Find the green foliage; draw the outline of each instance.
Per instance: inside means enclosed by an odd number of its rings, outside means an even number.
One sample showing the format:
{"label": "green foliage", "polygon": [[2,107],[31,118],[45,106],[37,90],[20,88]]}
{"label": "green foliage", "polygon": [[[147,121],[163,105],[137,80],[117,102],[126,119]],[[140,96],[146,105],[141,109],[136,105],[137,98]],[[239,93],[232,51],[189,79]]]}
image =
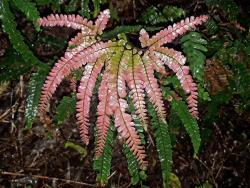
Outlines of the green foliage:
{"label": "green foliage", "polygon": [[142,14],[140,20],[142,22],[148,25],[155,25],[161,23],[166,23],[167,21],[167,20],[159,10],[155,6],[151,6],[145,10]]}
{"label": "green foliage", "polygon": [[207,5],[207,6],[212,7],[217,7],[217,9],[224,11],[227,15],[230,21],[235,21],[239,15],[240,11],[238,10],[240,10],[238,6],[234,0],[205,0],[205,1]]}
{"label": "green foliage", "polygon": [[154,133],[156,144],[157,151],[158,153],[161,165],[162,174],[164,187],[168,187],[172,165],[172,148],[170,136],[167,122],[164,122],[159,119],[155,110],[152,104],[148,102],[148,110],[152,125],[154,129]]}
{"label": "green foliage", "polygon": [[[97,173],[96,181],[102,186],[103,186],[108,182],[108,178],[110,174],[111,167],[112,153],[112,143],[114,139],[114,126],[112,122],[111,125],[108,131],[108,133],[105,145],[103,151],[102,155],[98,158],[94,160],[93,168]],[[96,140],[97,142],[97,137]]]}
{"label": "green foliage", "polygon": [[76,97],[75,93],[74,95],[73,93],[71,97],[67,96],[64,96],[62,100],[60,102],[58,106],[57,106],[55,119],[58,125],[64,123],[71,115],[75,113]]}
{"label": "green foliage", "polygon": [[39,26],[37,25],[37,21],[39,17],[39,13],[36,7],[35,3],[31,2],[28,0],[12,0],[12,1],[14,4],[16,8],[17,8],[25,14],[28,20],[32,21],[37,31],[39,30]]}
{"label": "green foliage", "polygon": [[189,63],[190,69],[194,78],[198,80],[201,83],[205,82],[204,81],[204,66],[206,57],[203,52],[207,52],[207,48],[204,46],[207,45],[207,41],[204,39],[203,39],[201,34],[197,32],[190,32],[181,38],[180,40],[182,44],[183,51],[185,54]]}
{"label": "green foliage", "polygon": [[182,101],[173,100],[172,103],[172,107],[173,109],[177,114],[181,120],[185,128],[191,139],[193,146],[194,150],[194,154],[195,156],[198,152],[200,147],[201,140],[200,136],[199,129],[197,122],[188,111],[187,105]]}
{"label": "green foliage", "polygon": [[125,26],[126,25],[122,26],[118,26],[113,29],[113,30],[106,32],[105,31],[101,37],[104,39],[111,39],[115,38],[118,34],[125,33],[123,34],[132,33],[137,33],[143,28],[147,30],[148,31],[157,31],[163,28],[161,27],[149,27],[141,25],[129,26],[130,25]]}
{"label": "green foliage", "polygon": [[[249,69],[247,65],[250,59],[248,48],[250,44],[249,40],[241,40],[229,41],[225,38],[221,39],[216,39],[217,42],[211,42],[211,48],[216,49],[213,57],[222,63],[227,69],[231,70],[232,75],[229,81],[229,85],[222,91],[213,96],[211,101],[208,105],[208,108],[205,120],[206,123],[211,123],[217,118],[219,114],[219,110],[222,105],[229,104],[234,99],[238,101],[236,105],[234,110],[240,115],[245,111],[250,109],[250,98],[249,94],[250,90],[250,73]],[[227,43],[227,45],[223,45],[223,43]],[[217,45],[219,42],[221,45]]]}
{"label": "green foliage", "polygon": [[87,150],[83,147],[80,145],[70,141],[67,141],[64,146],[66,148],[70,148],[75,150],[81,155],[81,159],[82,158],[86,157],[87,153]]}
{"label": "green foliage", "polygon": [[7,0],[3,0],[1,1],[0,2],[0,17],[2,21],[2,25],[3,29],[9,36],[9,38],[14,48],[17,52],[21,54],[22,57],[27,64],[31,64],[35,65],[39,67],[47,67],[41,63],[33,54],[32,52],[24,41],[24,39],[20,32],[16,29],[17,25],[15,21],[15,18],[13,14],[10,10],[9,4]]}
{"label": "green foliage", "polygon": [[209,34],[212,35],[214,35],[217,31],[218,33],[218,29],[219,29],[215,21],[211,16],[205,24],[204,24],[206,28],[207,29]]}
{"label": "green foliage", "polygon": [[185,11],[181,8],[176,7],[176,6],[167,5],[163,8],[162,12],[165,17],[168,20],[166,21],[170,21],[172,22],[176,20],[182,18],[180,17],[185,17],[186,15]]}
{"label": "green foliage", "polygon": [[89,2],[89,0],[81,0],[81,9],[80,14],[84,17],[88,19],[90,18]]}
{"label": "green foliage", "polygon": [[34,120],[36,116],[38,111],[38,107],[41,91],[42,85],[43,87],[44,80],[47,74],[47,72],[45,71],[38,71],[40,72],[33,73],[30,79],[28,89],[28,96],[26,101],[25,112],[25,124],[26,124],[25,128],[32,128],[32,125]]}
{"label": "green foliage", "polygon": [[148,25],[155,25],[168,22],[169,21],[173,21],[182,17],[183,16],[185,16],[185,12],[183,9],[173,6],[167,5],[161,10],[160,10],[154,6],[151,6],[144,11],[140,17],[140,22],[144,23]]}
{"label": "green foliage", "polygon": [[100,6],[101,0],[93,0],[94,9],[93,16],[96,17],[97,17],[97,16],[100,12]]}
{"label": "green foliage", "polygon": [[20,75],[24,74],[30,70],[31,69],[31,65],[30,65],[25,62],[24,61],[21,56],[20,56],[13,50],[11,49],[7,51],[4,58],[0,59],[0,81],[9,81],[17,79]]}

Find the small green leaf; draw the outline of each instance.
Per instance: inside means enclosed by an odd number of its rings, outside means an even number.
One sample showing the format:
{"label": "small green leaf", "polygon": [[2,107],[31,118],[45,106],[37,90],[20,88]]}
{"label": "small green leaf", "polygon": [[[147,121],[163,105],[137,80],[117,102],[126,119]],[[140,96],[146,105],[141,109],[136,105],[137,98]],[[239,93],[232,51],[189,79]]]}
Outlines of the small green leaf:
{"label": "small green leaf", "polygon": [[87,150],[85,148],[78,144],[74,143],[70,141],[67,141],[64,146],[66,148],[71,148],[77,151],[81,156],[81,158],[85,158],[87,154]]}
{"label": "small green leaf", "polygon": [[55,119],[58,125],[64,123],[71,115],[75,113],[76,97],[77,96],[73,94],[71,97],[65,96],[63,98],[60,102],[61,103],[57,106]]}

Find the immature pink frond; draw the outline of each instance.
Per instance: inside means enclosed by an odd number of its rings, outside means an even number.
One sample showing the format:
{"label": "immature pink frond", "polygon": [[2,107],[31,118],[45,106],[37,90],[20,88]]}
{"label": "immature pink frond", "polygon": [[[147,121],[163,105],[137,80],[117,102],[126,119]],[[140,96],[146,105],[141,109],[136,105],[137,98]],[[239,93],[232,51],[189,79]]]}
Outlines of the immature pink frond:
{"label": "immature pink frond", "polygon": [[89,133],[88,135],[89,127],[89,114],[91,97],[93,93],[93,91],[98,74],[100,73],[105,61],[105,56],[104,56],[100,58],[94,63],[90,63],[85,66],[85,68],[78,91],[77,96],[78,101],[76,106],[77,110],[77,114],[76,115],[78,122],[80,131],[80,135],[83,141],[87,146],[89,142]]}
{"label": "immature pink frond", "polygon": [[78,32],[76,36],[69,41],[68,44],[69,48],[77,47],[77,46],[81,45],[86,47],[95,42],[96,42],[96,40],[94,36],[95,35],[90,35],[82,33],[83,32]]}
{"label": "immature pink frond", "polygon": [[146,51],[145,56],[149,56],[148,57],[153,64],[152,63],[153,69],[157,72],[158,72],[163,76],[167,76],[168,74],[166,70],[165,66],[163,62],[158,60],[159,59],[149,53],[149,51]]}
{"label": "immature pink frond", "polygon": [[82,30],[85,34],[90,34],[94,27],[92,21],[89,21],[78,15],[72,15],[54,14],[49,15],[49,16],[41,18],[38,19],[38,24],[41,26],[47,26],[54,27],[52,26],[70,27],[70,28]]}
{"label": "immature pink frond", "polygon": [[145,53],[142,59],[144,71],[143,74],[144,87],[151,103],[153,104],[156,110],[159,117],[164,121],[165,121],[166,117],[166,112],[164,106],[163,99],[162,95],[161,90],[157,82],[157,80],[154,76],[154,68],[153,64],[150,59]]}
{"label": "immature pink frond", "polygon": [[149,35],[145,29],[141,29],[140,31],[140,35],[139,40],[141,43],[142,48],[146,47],[148,44],[149,39]]}
{"label": "immature pink frond", "polygon": [[121,99],[119,100],[119,104],[121,107],[122,108],[118,108],[114,113],[115,123],[115,127],[116,127],[119,134],[124,139],[126,143],[137,159],[142,169],[145,169],[147,165],[147,163],[145,160],[146,156],[144,147],[145,146],[141,145],[141,140],[137,133],[133,123],[131,115],[127,113],[125,113],[125,108],[122,107],[127,106],[128,106],[125,100]]}
{"label": "immature pink frond", "polygon": [[188,105],[190,109],[191,114],[196,118],[198,118],[197,103],[197,95],[198,95],[197,91],[197,87],[192,78],[192,77],[189,73],[189,67],[184,65],[186,61],[186,58],[179,52],[172,49],[165,48],[161,47],[156,47],[150,54],[156,58],[154,59],[159,59],[156,61],[160,61],[162,62],[172,70],[175,72],[177,77],[180,81],[182,87],[186,93],[191,95],[187,98]]}
{"label": "immature pink frond", "polygon": [[78,52],[66,52],[64,57],[61,58],[54,66],[48,76],[42,89],[42,94],[40,99],[39,112],[44,113],[47,104],[50,99],[58,86],[65,77],[69,75],[72,71],[77,69],[87,63],[96,61],[100,56],[107,52],[109,47],[112,46],[112,42],[110,42],[104,43],[100,42],[98,43],[93,45],[83,50],[82,49]]}
{"label": "immature pink frond", "polygon": [[109,65],[107,70],[109,75],[108,82],[108,87],[110,91],[110,100],[109,102],[112,110],[114,114],[115,122],[115,127],[117,128],[118,132],[120,135],[125,141],[130,149],[136,157],[140,164],[141,168],[145,168],[146,164],[148,164],[144,160],[146,156],[145,153],[144,147],[141,145],[141,141],[139,136],[137,135],[131,115],[125,112],[125,111],[128,106],[127,102],[120,96],[118,91],[119,87],[123,87],[123,83],[121,86],[118,81],[119,74],[123,74],[123,71],[120,71],[121,67],[122,67],[121,64],[127,62],[123,60],[124,56],[124,54],[128,53],[129,50],[125,50],[123,49],[125,48],[121,47],[119,49],[118,47],[115,53],[110,60]]}
{"label": "immature pink frond", "polygon": [[196,17],[191,16],[193,17],[187,18],[177,23],[172,26],[168,26],[167,28],[162,30],[148,40],[146,40],[147,38],[147,34],[146,36],[145,32],[141,32],[144,34],[141,36],[142,45],[143,47],[148,46],[161,46],[167,43],[169,43],[173,41],[174,39],[180,35],[181,35],[190,30],[194,29],[197,25],[201,25],[202,23],[207,21],[208,17],[209,16],[203,15],[202,16]]}
{"label": "immature pink frond", "polygon": [[98,106],[97,107],[97,112],[98,116],[96,124],[97,128],[97,143],[95,151],[95,156],[98,157],[102,154],[106,141],[107,136],[109,127],[110,125],[110,116],[112,115],[112,111],[110,107],[109,100],[110,96],[110,92],[107,85],[108,83],[108,75],[106,72],[103,77],[100,85],[98,94],[99,102]]}
{"label": "immature pink frond", "polygon": [[107,8],[106,10],[102,11],[99,15],[96,21],[95,22],[95,33],[100,34],[98,35],[102,34],[103,31],[106,27],[108,21],[109,21],[110,16],[110,12]]}
{"label": "immature pink frond", "polygon": [[142,78],[141,78],[143,74],[142,63],[140,58],[138,54],[134,55],[133,55],[131,62],[131,64],[128,68],[128,72],[126,78],[127,83],[130,90],[130,94],[133,102],[133,104],[136,110],[136,114],[140,120],[142,125],[143,126],[145,130],[147,130],[148,120],[146,111],[147,112],[145,104],[144,84]]}

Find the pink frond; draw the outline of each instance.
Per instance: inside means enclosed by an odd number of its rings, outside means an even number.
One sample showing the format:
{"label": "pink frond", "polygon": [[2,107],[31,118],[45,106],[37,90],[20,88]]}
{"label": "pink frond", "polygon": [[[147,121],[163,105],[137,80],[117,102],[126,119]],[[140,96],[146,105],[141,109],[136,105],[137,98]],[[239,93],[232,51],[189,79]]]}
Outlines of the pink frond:
{"label": "pink frond", "polygon": [[[145,169],[147,165],[147,163],[145,160],[146,156],[144,146],[141,145],[141,141],[139,136],[137,135],[136,130],[132,121],[132,118],[130,114],[125,113],[125,112],[124,108],[120,109],[117,109],[114,114],[115,121],[115,125],[119,134],[125,141],[128,146],[134,155],[137,159],[142,169]],[[122,106],[127,106],[126,101],[124,100],[122,101],[121,101],[118,103]]]}
{"label": "pink frond", "polygon": [[198,104],[197,99],[197,95],[198,95],[197,91],[197,87],[193,80],[191,75],[189,73],[189,67],[184,65],[186,61],[186,58],[179,52],[172,49],[165,48],[161,47],[159,47],[152,51],[150,55],[155,56],[155,58],[162,62],[172,70],[175,72],[177,77],[180,81],[182,87],[184,91],[188,94],[190,94],[188,98],[187,97],[187,101],[190,111],[190,112],[194,117],[198,119],[198,115],[197,104]]}
{"label": "pink frond", "polygon": [[78,89],[77,97],[78,101],[76,106],[77,110],[77,114],[76,115],[78,122],[80,131],[80,135],[83,141],[87,146],[89,142],[89,133],[88,135],[89,127],[89,114],[91,97],[93,93],[93,91],[98,74],[100,73],[104,63],[105,59],[105,58],[100,57],[95,63],[90,63],[86,65],[80,85]]}
{"label": "pink frond", "polygon": [[150,55],[152,54],[148,52],[150,51],[146,51],[145,54],[145,56],[149,56],[148,57],[153,64],[153,66],[152,64],[154,70],[157,72],[158,72],[163,76],[167,76],[168,74],[168,72],[167,72],[163,62],[158,60],[154,55]]}
{"label": "pink frond", "polygon": [[141,43],[142,48],[146,47],[147,45],[148,47],[149,36],[146,30],[145,29],[141,29],[140,31],[140,35],[139,40]]}
{"label": "pink frond", "polygon": [[147,163],[144,161],[145,157],[146,157],[144,148],[141,143],[140,137],[137,135],[135,127],[130,114],[125,113],[126,109],[128,106],[127,101],[122,98],[119,96],[119,92],[118,92],[120,85],[118,79],[119,74],[122,74],[121,68],[121,64],[127,62],[122,58],[124,58],[124,54],[131,52],[132,51],[127,50],[127,51],[122,48],[117,50],[117,51],[110,60],[108,64],[108,70],[107,70],[109,75],[108,80],[108,88],[110,91],[110,98],[109,103],[113,113],[114,113],[115,123],[115,127],[117,128],[118,132],[122,138],[124,138],[125,141],[130,149],[136,157],[142,168],[145,168]]}
{"label": "pink frond", "polygon": [[150,102],[153,104],[156,110],[159,117],[164,121],[165,121],[166,117],[166,112],[164,106],[162,94],[161,90],[157,82],[157,80],[154,76],[154,68],[153,64],[150,59],[147,55],[144,55],[142,58],[143,65],[144,69],[143,75],[144,83],[144,87],[149,97]]}
{"label": "pink frond", "polygon": [[191,17],[181,21],[177,23],[172,26],[169,26],[163,30],[162,30],[155,35],[146,42],[142,43],[144,47],[146,43],[147,45],[145,46],[161,46],[167,43],[169,43],[171,42],[180,35],[182,35],[186,32],[193,29],[197,26],[202,24],[202,23],[207,21],[208,17],[209,16],[204,15],[197,17]]}
{"label": "pink frond", "polygon": [[88,35],[81,32],[78,32],[76,36],[69,41],[68,44],[69,48],[71,46],[77,46],[82,45],[86,47],[90,45],[91,44],[96,41],[94,37],[94,35]]}
{"label": "pink frond", "polygon": [[100,56],[107,52],[109,47],[112,46],[112,42],[103,43],[101,42],[96,44],[95,44],[78,52],[66,52],[64,57],[63,57],[56,63],[47,77],[47,78],[43,87],[41,96],[40,100],[39,109],[40,113],[44,113],[48,102],[52,96],[56,89],[63,79],[64,78],[70,74],[72,70],[75,70],[89,62],[93,62],[97,60]]}
{"label": "pink frond", "polygon": [[90,34],[92,31],[94,27],[92,21],[89,21],[78,15],[71,15],[55,14],[50,14],[49,16],[41,18],[38,19],[38,24],[41,26],[45,26],[54,27],[52,26],[70,27],[70,28],[82,30],[85,34]]}
{"label": "pink frond", "polygon": [[147,120],[147,111],[145,105],[145,101],[144,86],[143,81],[141,77],[142,74],[143,76],[143,72],[141,58],[140,60],[140,64],[136,65],[133,63],[135,62],[134,60],[135,56],[134,56],[132,61],[132,65],[129,67],[127,77],[126,75],[126,79],[129,89],[131,90],[130,93],[134,106],[136,110],[136,114],[140,120],[145,130],[147,130],[148,121]]}
{"label": "pink frond", "polygon": [[106,10],[102,11],[99,15],[95,23],[95,33],[100,34],[102,34],[103,31],[106,27],[108,21],[109,21],[110,16],[110,12],[107,8]]}
{"label": "pink frond", "polygon": [[95,152],[95,156],[98,157],[102,154],[105,144],[110,124],[110,116],[112,115],[112,111],[109,104],[110,92],[107,85],[108,83],[108,74],[104,74],[103,78],[102,79],[98,94],[99,102],[97,109],[97,112],[98,116],[96,124],[97,128],[97,143]]}

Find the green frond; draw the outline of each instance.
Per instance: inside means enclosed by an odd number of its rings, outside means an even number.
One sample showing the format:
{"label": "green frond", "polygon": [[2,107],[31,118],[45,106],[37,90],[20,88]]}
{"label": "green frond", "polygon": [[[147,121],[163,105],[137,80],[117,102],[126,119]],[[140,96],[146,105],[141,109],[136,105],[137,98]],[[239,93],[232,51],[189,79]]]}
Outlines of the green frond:
{"label": "green frond", "polygon": [[81,9],[80,14],[84,17],[88,19],[90,18],[90,13],[89,4],[89,0],[81,0]]}
{"label": "green frond", "polygon": [[[63,98],[60,102],[56,109],[56,112],[55,119],[58,125],[64,123],[71,115],[75,113],[76,109],[75,111],[76,99],[76,95],[74,94],[73,93],[71,97],[67,96],[64,96]],[[65,110],[66,109],[68,110]]]}
{"label": "green frond", "polygon": [[17,53],[14,49],[10,49],[9,51],[8,49],[4,57],[0,59],[0,81],[9,81],[18,79],[20,75],[27,73],[32,67],[32,66],[28,64],[23,60],[21,56],[17,54]]}
{"label": "green frond", "polygon": [[25,113],[25,124],[26,124],[25,128],[32,128],[32,124],[36,116],[38,111],[38,107],[41,91],[47,72],[44,72],[40,71],[32,74],[29,82],[28,91],[28,96],[26,100]]}
{"label": "green frond", "polygon": [[16,29],[17,25],[15,21],[15,17],[14,16],[10,10],[8,1],[6,0],[1,0],[0,3],[0,18],[2,22],[2,25],[3,29],[9,36],[10,41],[17,52],[21,54],[23,58],[26,63],[35,65],[39,67],[47,67],[41,63],[34,55],[27,45],[24,41],[24,39],[20,32]]}
{"label": "green frond", "polygon": [[[112,144],[114,137],[114,126],[112,122],[109,128],[107,136],[105,145],[103,151],[102,155],[98,158],[94,160],[93,168],[97,173],[96,181],[102,186],[103,186],[108,182],[108,178],[110,175],[111,166],[112,152]],[[96,141],[97,143],[97,139],[96,137]]]}
{"label": "green frond", "polygon": [[154,134],[155,138],[157,151],[158,153],[161,166],[163,181],[164,187],[168,187],[170,177],[171,173],[172,165],[172,148],[170,135],[167,122],[164,122],[159,119],[155,110],[153,106],[149,101],[148,103],[148,112],[150,116],[152,125],[154,130]]}
{"label": "green frond", "polygon": [[151,6],[144,11],[140,17],[140,21],[148,25],[155,25],[165,23],[169,21],[174,21],[186,15],[184,9],[176,7],[176,6],[167,5],[162,9],[160,11],[160,9],[154,6]]}
{"label": "green frond", "polygon": [[39,31],[39,27],[37,23],[37,21],[39,18],[39,13],[36,7],[36,4],[32,2],[29,0],[12,0],[12,1],[17,9],[18,9],[24,13],[28,20],[32,21],[37,31]]}
{"label": "green frond", "polygon": [[218,26],[213,18],[210,17],[206,23],[204,25],[208,31],[208,32],[210,35],[214,35],[218,30],[219,29]]}
{"label": "green frond", "polygon": [[94,18],[97,17],[97,16],[100,12],[100,1],[102,0],[91,0],[93,1],[94,9],[93,16]]}
{"label": "green frond", "polygon": [[191,139],[193,145],[194,151],[194,155],[196,155],[198,153],[201,142],[200,134],[199,129],[197,122],[192,116],[189,112],[188,109],[187,105],[182,101],[173,100],[172,102],[172,106],[173,110],[177,113],[183,124],[185,128]]}
{"label": "green frond", "polygon": [[198,80],[200,83],[204,83],[204,66],[206,57],[203,53],[207,52],[207,47],[206,49],[207,41],[204,39],[203,39],[201,34],[197,32],[190,32],[181,38],[180,40],[182,44],[183,51],[185,54],[189,63],[190,69],[194,78]]}
{"label": "green frond", "polygon": [[113,29],[113,30],[106,32],[105,31],[101,37],[104,39],[110,39],[115,38],[118,34],[123,33],[127,34],[128,33],[137,33],[143,28],[148,31],[151,32],[158,31],[163,28],[162,27],[158,27],[150,26],[152,27],[148,26],[138,25],[131,26],[133,25],[126,25],[122,26],[118,26]]}
{"label": "green frond", "polygon": [[151,6],[145,10],[140,17],[140,22],[144,23],[148,25],[156,25],[162,23],[166,23],[167,21],[167,20],[162,13],[158,8],[154,6]]}
{"label": "green frond", "polygon": [[[123,151],[126,157],[128,166],[129,173],[131,177],[131,184],[134,185],[138,184],[140,180],[145,180],[147,177],[144,171],[140,170],[140,167],[136,158],[127,145],[128,144],[123,144]],[[145,138],[143,133],[144,131],[139,119],[138,118],[135,114],[135,109],[132,103],[132,101],[130,97],[127,97],[129,107],[128,111],[132,113],[133,121],[135,124],[136,131],[137,131],[140,137],[142,145],[143,143],[143,146],[146,142],[145,143]]]}
{"label": "green frond", "polygon": [[182,18],[180,17],[185,17],[186,13],[185,13],[184,9],[174,6],[168,5],[164,7],[162,11],[163,14],[167,20],[172,22],[176,20]]}

